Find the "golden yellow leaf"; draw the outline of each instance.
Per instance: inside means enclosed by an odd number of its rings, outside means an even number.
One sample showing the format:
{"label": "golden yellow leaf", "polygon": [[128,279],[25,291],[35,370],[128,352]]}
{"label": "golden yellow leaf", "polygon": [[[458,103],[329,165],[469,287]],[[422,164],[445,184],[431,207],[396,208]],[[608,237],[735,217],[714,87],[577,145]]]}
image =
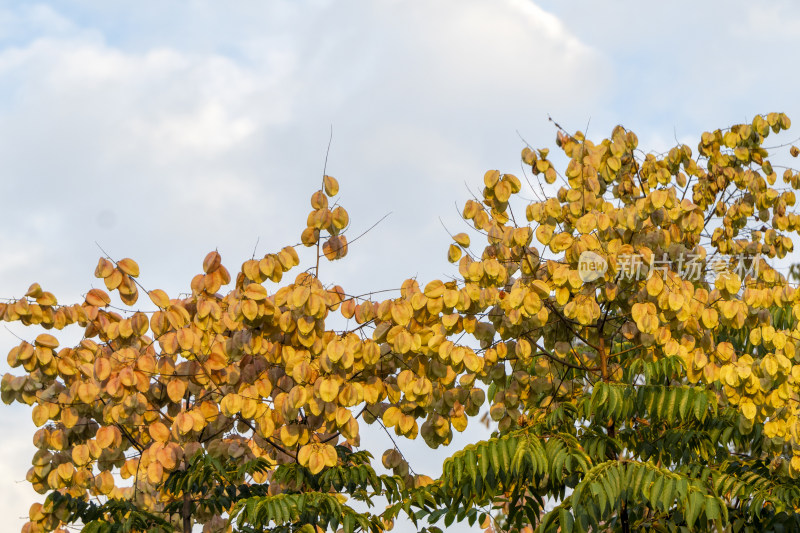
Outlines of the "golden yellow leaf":
{"label": "golden yellow leaf", "polygon": [[57,300],[53,294],[49,292],[42,292],[36,299],[37,304],[44,306],[54,306],[57,304]]}
{"label": "golden yellow leaf", "polygon": [[397,325],[406,326],[412,318],[413,310],[409,302],[403,300],[401,301],[392,303],[390,309],[392,319]]}
{"label": "golden yellow leaf", "polygon": [[457,246],[453,244],[450,244],[448,250],[447,258],[449,262],[454,263],[458,262],[462,255],[462,249]]}
{"label": "golden yellow leaf", "polygon": [[69,463],[63,463],[57,466],[57,470],[58,476],[65,481],[71,480],[75,472],[74,466]]}
{"label": "golden yellow leaf", "polygon": [[654,209],[659,209],[665,205],[668,197],[667,191],[662,189],[658,189],[651,192],[649,196],[650,201]]}
{"label": "golden yellow leaf", "polygon": [[160,289],[155,289],[148,292],[148,294],[153,304],[162,309],[165,309],[169,306],[170,302],[168,295],[164,291]]}
{"label": "golden yellow leaf", "polygon": [[86,404],[90,405],[94,403],[97,399],[97,395],[99,392],[99,388],[93,383],[81,383],[78,387],[78,396],[81,401]]}
{"label": "golden yellow leaf", "polygon": [[725,287],[729,293],[734,294],[738,293],[742,285],[741,280],[736,273],[728,273],[725,277]]}
{"label": "golden yellow leaf", "polygon": [[338,362],[345,354],[345,343],[338,339],[334,339],[327,344],[326,351],[329,359],[334,362]]}
{"label": "golden yellow leaf", "polygon": [[37,427],[42,426],[49,420],[49,411],[47,407],[43,405],[39,404],[33,407],[32,414],[32,419],[34,423]]}
{"label": "golden yellow leaf", "polygon": [[223,415],[230,417],[236,414],[241,410],[243,401],[241,396],[235,393],[231,393],[223,397],[220,403],[220,410]]}
{"label": "golden yellow leaf", "polygon": [[331,176],[325,175],[323,178],[323,187],[326,194],[331,197],[337,195],[339,190],[339,185],[337,180]]}
{"label": "golden yellow leaf", "polygon": [[582,234],[586,234],[591,233],[595,229],[597,225],[597,221],[595,215],[591,213],[587,213],[577,220],[575,224],[575,228]]}
{"label": "golden yellow leaf", "polygon": [[338,206],[332,210],[331,215],[331,221],[335,229],[340,231],[346,228],[349,223],[349,216],[346,210],[342,206]]}
{"label": "golden yellow leaf", "polygon": [[348,421],[352,418],[352,415],[348,409],[344,407],[338,407],[335,413],[335,421],[336,425],[340,428],[346,425]]}
{"label": "golden yellow leaf", "polygon": [[497,170],[490,170],[485,173],[484,178],[484,183],[487,188],[491,189],[496,186],[500,179],[500,172]]}
{"label": "golden yellow leaf", "polygon": [[328,206],[328,202],[327,198],[322,190],[318,190],[313,193],[311,197],[311,204],[312,208],[318,211],[326,210]]}
{"label": "golden yellow leaf", "polygon": [[299,409],[306,405],[308,399],[308,395],[307,391],[305,387],[301,385],[295,385],[291,390],[288,395],[288,399],[287,400],[290,406],[295,409]]}
{"label": "golden yellow leaf", "polygon": [[660,276],[656,275],[652,275],[648,280],[646,284],[646,288],[647,292],[651,297],[655,297],[659,295],[663,290],[664,284]]}
{"label": "golden yellow leaf", "polygon": [[244,296],[248,299],[258,301],[266,299],[268,296],[266,288],[262,285],[254,282],[247,285],[244,292]]}
{"label": "golden yellow leaf", "polygon": [[539,226],[535,232],[537,240],[542,244],[546,246],[551,242],[553,236],[554,230],[554,226],[545,224]]}
{"label": "golden yellow leaf", "polygon": [[106,470],[99,473],[95,478],[95,484],[98,491],[102,494],[106,495],[110,493],[114,488],[114,480],[113,476],[110,472]]}
{"label": "golden yellow leaf", "polygon": [[442,296],[445,292],[446,288],[443,282],[439,280],[435,280],[430,282],[425,286],[424,293],[426,297],[431,298],[437,298]]}
{"label": "golden yellow leaf", "polygon": [[470,240],[469,236],[465,233],[459,233],[453,236],[454,241],[459,245],[465,248],[470,247]]}
{"label": "golden yellow leaf", "polygon": [[563,232],[553,237],[549,244],[551,250],[555,253],[559,253],[565,250],[571,246],[573,242],[573,238],[568,232]]}
{"label": "golden yellow leaf", "polygon": [[316,245],[319,239],[320,234],[319,229],[309,226],[301,233],[301,241],[305,246],[310,247]]}
{"label": "golden yellow leaf", "polygon": [[339,381],[332,377],[328,377],[319,381],[319,398],[325,402],[333,402],[337,397],[339,393],[340,385]]}
{"label": "golden yellow leaf", "polygon": [[251,321],[255,320],[258,316],[259,312],[259,306],[257,301],[253,300],[244,300],[241,304],[241,310],[244,317]]}
{"label": "golden yellow leaf", "polygon": [[482,360],[470,349],[468,349],[464,356],[463,361],[464,365],[469,372],[479,372],[483,367]]}
{"label": "golden yellow leaf", "polygon": [[742,414],[749,420],[754,420],[757,413],[757,409],[755,405],[750,401],[745,401],[740,406]]}
{"label": "golden yellow leaf", "polygon": [[335,448],[329,444],[323,444],[320,451],[322,455],[325,466],[332,467],[336,466],[338,457]]}
{"label": "golden yellow leaf", "polygon": [[47,334],[41,334],[37,336],[34,345],[48,348],[53,349],[57,348],[59,344],[58,340],[54,336]]}
{"label": "golden yellow leaf", "polygon": [[631,316],[635,322],[639,322],[647,313],[647,308],[644,304],[640,303],[634,303],[631,309]]}
{"label": "golden yellow leaf", "polygon": [[176,336],[178,343],[182,350],[187,351],[191,351],[195,341],[196,337],[194,333],[190,327],[189,327],[179,329],[176,333]]}
{"label": "golden yellow leaf", "polygon": [[683,296],[681,294],[674,292],[670,292],[668,296],[668,304],[670,309],[674,311],[680,310],[683,306],[685,301]]}
{"label": "golden yellow leaf", "polygon": [[507,181],[503,180],[495,185],[494,190],[495,197],[499,202],[504,203],[508,202],[512,193],[511,186]]}
{"label": "golden yellow leaf", "polygon": [[295,446],[299,439],[302,431],[300,427],[295,424],[281,426],[280,431],[280,439],[282,443],[286,446],[291,447]]}
{"label": "golden yellow leaf", "polygon": [[701,317],[703,324],[706,328],[713,328],[717,327],[719,318],[717,311],[713,309],[707,308],[702,312]]}
{"label": "golden yellow leaf", "polygon": [[383,423],[388,427],[393,427],[398,424],[399,420],[403,415],[401,411],[395,406],[391,406],[385,410],[382,416]]}
{"label": "golden yellow leaf", "polygon": [[302,466],[308,466],[311,455],[314,453],[316,446],[315,444],[308,444],[301,447],[298,452],[297,458],[298,463]]}
{"label": "golden yellow leaf", "polygon": [[104,278],[104,283],[108,290],[114,290],[120,287],[123,281],[125,276],[122,271],[118,269],[114,269],[114,271],[108,276]]}

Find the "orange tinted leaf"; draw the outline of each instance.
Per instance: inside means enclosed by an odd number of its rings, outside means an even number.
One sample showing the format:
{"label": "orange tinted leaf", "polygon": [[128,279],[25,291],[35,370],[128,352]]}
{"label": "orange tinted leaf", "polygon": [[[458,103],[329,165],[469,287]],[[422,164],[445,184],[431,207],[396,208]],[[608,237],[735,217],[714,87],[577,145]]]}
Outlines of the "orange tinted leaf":
{"label": "orange tinted leaf", "polygon": [[115,438],[115,434],[114,430],[117,429],[107,426],[98,429],[95,438],[98,446],[102,449],[106,449],[111,447],[114,442]]}
{"label": "orange tinted leaf", "polygon": [[168,442],[170,434],[169,430],[166,425],[158,421],[153,423],[148,427],[148,431],[151,436],[155,441],[162,442]]}
{"label": "orange tinted leaf", "polygon": [[85,444],[81,444],[74,447],[72,451],[72,457],[73,461],[76,465],[81,466],[88,464],[91,460],[91,456],[88,448]]}
{"label": "orange tinted leaf", "polygon": [[312,474],[317,474],[323,470],[325,466],[325,457],[320,451],[313,450],[309,456],[307,466]]}
{"label": "orange tinted leaf", "polygon": [[173,379],[168,382],[167,388],[167,393],[170,399],[174,402],[180,402],[183,398],[185,394],[187,387],[186,383],[180,379]]}
{"label": "orange tinted leaf", "polygon": [[356,303],[355,299],[350,299],[346,300],[342,303],[341,308],[341,312],[344,317],[348,319],[352,318],[355,314],[356,308]]}
{"label": "orange tinted leaf", "polygon": [[180,434],[187,434],[194,429],[194,420],[191,414],[185,411],[184,411],[175,416],[175,423],[178,430]]}
{"label": "orange tinted leaf", "polygon": [[157,460],[165,470],[169,471],[174,470],[178,463],[178,459],[179,459],[177,451],[174,446],[166,446],[158,451],[156,455]]}
{"label": "orange tinted leaf", "polygon": [[322,190],[318,190],[312,194],[311,199],[311,204],[312,208],[318,211],[325,210],[328,206],[328,201]]}
{"label": "orange tinted leaf", "polygon": [[123,272],[128,275],[132,277],[138,277],[140,272],[138,264],[132,259],[128,258],[124,258],[117,263],[117,267]]}
{"label": "orange tinted leaf", "polygon": [[135,286],[134,286],[130,292],[120,292],[120,298],[123,303],[129,306],[134,305],[138,299],[138,291]]}
{"label": "orange tinted leaf", "polygon": [[112,474],[108,471],[102,471],[95,479],[95,484],[97,488],[100,493],[106,495],[110,493],[114,488],[114,479]]}
{"label": "orange tinted leaf", "polygon": [[106,292],[99,289],[91,289],[87,294],[86,298],[86,302],[90,305],[98,307],[103,307],[110,304],[111,301],[109,296]]}
{"label": "orange tinted leaf", "polygon": [[95,376],[98,381],[103,381],[108,378],[111,372],[111,365],[108,359],[104,357],[100,357],[95,360],[94,366],[94,370]]}
{"label": "orange tinted leaf", "polygon": [[153,303],[159,308],[166,309],[169,305],[170,301],[168,295],[163,290],[159,289],[155,289],[150,291],[149,291],[148,295]]}
{"label": "orange tinted leaf", "polygon": [[25,293],[25,297],[38,298],[43,294],[43,290],[39,283],[34,283],[29,286],[29,290]]}
{"label": "orange tinted leaf", "polygon": [[305,246],[310,247],[316,245],[319,239],[319,229],[308,226],[301,234],[301,241]]}
{"label": "orange tinted leaf", "polygon": [[100,258],[97,266],[95,270],[95,277],[100,278],[105,278],[111,275],[115,269],[114,264],[110,261],[104,258]]}
{"label": "orange tinted leaf", "polygon": [[194,345],[196,337],[193,331],[189,326],[185,328],[179,329],[176,333],[178,343],[182,350],[187,351],[191,351]]}
{"label": "orange tinted leaf", "polygon": [[220,254],[216,251],[212,251],[205,256],[203,263],[203,269],[206,274],[211,273],[217,270],[221,263],[221,258]]}
{"label": "orange tinted leaf", "polygon": [[48,348],[53,349],[57,348],[59,344],[58,340],[54,336],[47,334],[41,334],[37,336],[35,341],[35,345]]}
{"label": "orange tinted leaf", "polygon": [[147,468],[147,478],[149,482],[155,485],[161,482],[163,475],[163,467],[159,462],[155,461],[149,464]]}

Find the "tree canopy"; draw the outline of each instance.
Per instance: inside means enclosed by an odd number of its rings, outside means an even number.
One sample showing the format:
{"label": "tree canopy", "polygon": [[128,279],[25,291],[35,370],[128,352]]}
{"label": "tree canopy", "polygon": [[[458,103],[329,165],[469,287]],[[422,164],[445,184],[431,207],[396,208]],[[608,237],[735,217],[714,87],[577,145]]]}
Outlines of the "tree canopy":
{"label": "tree canopy", "polygon": [[[311,210],[299,243],[246,261],[231,275],[216,251],[208,254],[185,294],[147,286],[134,259],[100,258],[95,273],[108,290],[90,289],[82,302],[65,304],[34,282],[23,296],[0,304],[2,319],[31,327],[31,335],[9,351],[8,362],[21,373],[2,378],[2,400],[32,406],[35,451],[27,479],[45,499],[31,507],[25,533],[60,531],[80,523],[86,532],[190,530],[201,523],[204,531],[385,531],[402,515],[425,531],[439,531],[457,521],[479,522],[489,531],[687,530],[778,531],[800,529],[800,349],[800,293],[775,266],[792,250],[800,219],[793,211],[800,173],[771,164],[765,138],[790,126],[786,115],[772,113],[732,127],[703,133],[696,152],[682,144],[662,154],[641,152],[636,135],[620,126],[599,143],[557,127],[558,158],[545,149],[523,148],[524,178],[494,170],[485,173],[483,194],[466,202],[462,214],[473,230],[454,235],[446,257],[457,266],[452,278],[421,283],[411,277],[389,299],[374,299],[326,281],[319,262],[347,256],[349,213],[336,200],[340,184],[327,174],[311,197]],[[487,410],[495,428],[490,439],[453,451],[440,476],[416,475],[401,452],[403,439],[422,437],[430,447],[444,446]],[[360,442],[361,424],[380,424],[400,437],[381,457],[383,471]],[[56,332],[72,327],[82,328],[82,341],[63,347]],[[312,264],[302,266],[295,245],[317,250]]]}

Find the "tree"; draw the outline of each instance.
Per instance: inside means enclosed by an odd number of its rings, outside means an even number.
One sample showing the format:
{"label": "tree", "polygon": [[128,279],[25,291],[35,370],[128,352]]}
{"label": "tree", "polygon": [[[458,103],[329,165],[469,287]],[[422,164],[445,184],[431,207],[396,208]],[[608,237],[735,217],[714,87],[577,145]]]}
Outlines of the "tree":
{"label": "tree", "polygon": [[[599,144],[558,128],[557,143],[569,161],[562,176],[545,150],[523,149],[522,160],[535,173],[524,201],[522,181],[510,174],[487,171],[482,197],[467,201],[463,214],[483,244],[472,249],[467,233],[456,234],[447,254],[460,273],[455,280],[404,281],[397,297],[377,302],[322,283],[319,260],[346,256],[348,213],[329,201],[338,194],[338,182],[325,175],[300,241],[317,252],[315,263],[281,286],[284,274],[299,266],[293,246],[245,263],[233,279],[216,252],[209,253],[187,296],[172,299],[161,289],[146,290],[154,310],[134,310],[140,290],[139,268],[132,259],[100,258],[95,274],[128,308],[117,308],[106,291],[92,288],[82,303],[62,305],[35,283],[22,298],[0,305],[4,320],[59,330],[75,323],[85,331],[79,345],[62,349],[57,338],[46,332],[11,349],[8,362],[26,373],[2,378],[2,399],[33,405],[36,451],[28,479],[46,500],[31,507],[27,532],[53,531],[80,520],[88,531],[189,531],[197,523],[207,531],[386,530],[401,513],[419,524],[479,519],[489,529],[545,531],[722,528],[740,530],[798,528],[800,353],[797,348],[800,295],[769,262],[793,250],[789,234],[800,229],[800,218],[791,212],[800,175],[786,169],[781,190],[763,142],[770,132],[789,128],[787,116],[769,113],[746,124],[702,134],[697,157],[683,144],[664,154],[641,154],[634,134],[619,126]],[[453,428],[461,432],[486,402],[497,429],[490,439],[454,452],[437,480],[413,474],[399,449],[386,450],[381,462],[393,475],[378,475],[370,453],[359,449],[359,423],[378,423],[407,439],[421,435],[431,447],[450,444]],[[337,314],[348,321],[344,330],[328,326]],[[349,506],[348,499],[368,503],[369,512]]]}

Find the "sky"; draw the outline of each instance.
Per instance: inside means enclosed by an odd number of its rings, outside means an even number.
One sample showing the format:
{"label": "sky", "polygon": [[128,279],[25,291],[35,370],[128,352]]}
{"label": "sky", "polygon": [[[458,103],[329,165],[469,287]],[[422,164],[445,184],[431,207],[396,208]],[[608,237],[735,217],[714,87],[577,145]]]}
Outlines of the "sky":
{"label": "sky", "polygon": [[[800,122],[799,75],[794,55],[800,48],[800,4],[788,1],[594,2],[589,0],[265,1],[106,2],[104,1],[0,2],[0,196],[3,219],[0,229],[0,298],[21,297],[35,280],[65,303],[77,301],[98,282],[92,275],[101,247],[115,258],[132,257],[140,263],[144,285],[174,294],[186,290],[207,252],[218,248],[227,267],[235,270],[245,260],[298,242],[309,208],[309,197],[319,186],[329,144],[326,172],[338,178],[355,236],[390,215],[352,246],[347,260],[323,265],[322,277],[354,294],[398,287],[403,279],[415,276],[422,282],[456,273],[445,258],[450,233],[465,230],[457,210],[480,186],[487,169],[521,174],[520,151],[526,144],[554,147],[555,130],[548,116],[569,130],[585,130],[590,138],[602,139],[619,123],[636,132],[642,149],[661,151],[681,141],[695,146],[701,132],[752,119],[754,114],[780,110]],[[19,406],[0,406],[0,530],[17,531],[36,496],[23,480],[33,452],[30,410]],[[417,471],[437,476],[443,459],[457,448],[429,452],[422,442],[400,444]],[[12,324],[0,329],[0,349],[4,352],[32,333]],[[457,446],[489,436],[477,424],[453,443]],[[375,448],[389,447],[375,434]]]}

